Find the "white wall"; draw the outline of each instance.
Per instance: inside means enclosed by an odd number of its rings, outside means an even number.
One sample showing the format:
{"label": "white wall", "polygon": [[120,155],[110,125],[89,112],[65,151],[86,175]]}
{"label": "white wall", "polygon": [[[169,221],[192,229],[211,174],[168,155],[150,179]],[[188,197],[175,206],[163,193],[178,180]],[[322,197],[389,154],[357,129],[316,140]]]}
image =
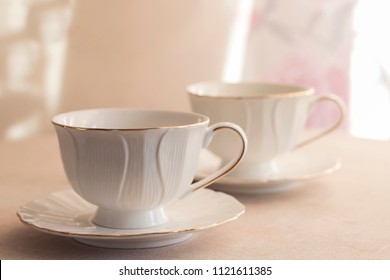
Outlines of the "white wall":
{"label": "white wall", "polygon": [[50,117],[58,112],[93,107],[132,107],[157,108],[175,110],[190,110],[185,90],[187,84],[205,79],[220,79],[222,75],[226,44],[237,1],[179,0],[41,0],[0,0],[0,98],[0,137],[19,138],[43,131],[51,131]]}

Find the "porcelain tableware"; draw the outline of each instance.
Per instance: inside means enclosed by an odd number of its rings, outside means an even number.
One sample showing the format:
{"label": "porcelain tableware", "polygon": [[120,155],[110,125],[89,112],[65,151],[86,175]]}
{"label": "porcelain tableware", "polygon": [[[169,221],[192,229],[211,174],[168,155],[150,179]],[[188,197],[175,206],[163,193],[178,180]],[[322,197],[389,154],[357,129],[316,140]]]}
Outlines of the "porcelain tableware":
{"label": "porcelain tableware", "polygon": [[71,189],[52,193],[47,196],[29,202],[22,206],[18,213],[20,220],[27,225],[46,233],[73,238],[82,243],[94,246],[109,248],[130,249],[160,247],[178,243],[188,239],[197,231],[210,229],[236,219],[245,212],[245,207],[233,197],[224,193],[206,189],[199,190],[191,195],[166,206],[166,211],[170,219],[164,224],[156,227],[137,229],[119,229],[102,227],[92,222],[92,218],[96,210],[96,206],[84,200]]}
{"label": "porcelain tableware", "polygon": [[[209,119],[205,116],[193,113],[123,108],[125,109],[93,109],[69,112],[55,116],[52,120],[58,136],[62,160],[66,174],[75,192],[88,202],[98,206],[92,221],[98,225],[113,228],[143,228],[159,226],[167,222],[169,218],[166,213],[165,206],[207,186],[230,172],[242,158],[246,150],[246,135],[236,124],[221,122],[208,127]],[[208,146],[215,133],[223,129],[229,129],[239,136],[239,151],[229,163],[200,181],[192,184],[201,150]]]}
{"label": "porcelain tableware", "polygon": [[[342,100],[334,94],[320,95],[314,95],[314,88],[293,85],[257,83],[246,83],[200,82],[188,86],[187,90],[193,111],[209,116],[211,122],[230,121],[240,125],[244,130],[248,138],[248,150],[244,158],[237,167],[228,177],[239,177],[245,180],[256,180],[267,177],[271,177],[279,172],[276,160],[278,157],[318,139],[323,136],[333,131],[340,125],[344,115],[344,105]],[[326,101],[333,102],[339,110],[339,116],[334,125],[314,137],[302,142],[299,140],[304,130],[310,108],[319,103]],[[210,151],[219,156],[224,163],[235,149],[236,140],[222,133],[217,136],[209,147]]]}
{"label": "porcelain tableware", "polygon": [[[240,176],[226,176],[213,184],[211,188],[215,190],[231,193],[252,194],[256,193],[258,194],[275,193],[287,191],[297,188],[302,187],[306,181],[314,179],[331,174],[341,168],[341,162],[339,158],[333,156],[314,154],[299,149],[279,157],[275,159],[275,163],[278,167],[278,172],[271,176],[259,177],[254,179],[244,178]],[[218,169],[221,165],[221,160],[210,152],[204,149],[201,155],[199,164],[195,179],[200,180]]]}

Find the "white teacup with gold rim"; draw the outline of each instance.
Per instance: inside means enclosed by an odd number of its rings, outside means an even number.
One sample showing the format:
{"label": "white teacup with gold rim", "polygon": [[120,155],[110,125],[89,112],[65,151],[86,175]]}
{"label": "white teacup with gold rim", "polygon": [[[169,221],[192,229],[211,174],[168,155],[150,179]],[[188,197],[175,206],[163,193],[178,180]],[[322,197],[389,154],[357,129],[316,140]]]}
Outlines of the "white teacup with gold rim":
{"label": "white teacup with gold rim", "polygon": [[[65,113],[55,116],[52,120],[58,136],[62,160],[66,174],[75,192],[87,201],[98,206],[93,220],[96,224],[111,228],[146,228],[164,224],[168,218],[165,213],[164,206],[207,186],[230,172],[242,158],[246,151],[247,143],[245,134],[239,126],[224,122],[210,126],[208,117],[193,113],[135,109],[92,109]],[[198,182],[191,184],[195,174],[201,149],[207,147],[216,132],[227,128],[239,136],[239,152],[229,163],[211,175]]]}
{"label": "white teacup with gold rim", "polygon": [[[244,158],[239,165],[228,177],[237,177],[245,179],[263,179],[275,175],[278,169],[275,159],[298,147],[301,147],[333,131],[340,125],[345,111],[343,101],[337,96],[333,94],[319,95],[314,95],[314,89],[296,85],[257,83],[246,83],[200,82],[188,86],[187,90],[193,111],[209,116],[211,123],[225,121],[234,122],[243,128],[248,138],[248,150]],[[313,105],[325,101],[333,102],[338,108],[340,113],[334,125],[314,137],[302,142],[299,139],[304,130],[310,109]],[[224,163],[234,150],[236,143],[234,138],[221,134],[214,139],[213,143],[209,146],[209,150],[221,158]]]}

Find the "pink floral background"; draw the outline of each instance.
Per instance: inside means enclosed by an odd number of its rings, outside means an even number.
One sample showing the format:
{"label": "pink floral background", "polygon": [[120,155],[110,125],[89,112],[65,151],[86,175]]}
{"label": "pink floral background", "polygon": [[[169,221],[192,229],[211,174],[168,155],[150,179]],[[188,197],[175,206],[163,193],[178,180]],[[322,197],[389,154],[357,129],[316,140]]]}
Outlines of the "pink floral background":
{"label": "pink floral background", "polygon": [[[357,1],[353,0],[306,1],[300,0],[291,1],[273,0],[256,0],[252,10],[244,69],[243,79],[290,83],[311,86],[315,88],[317,94],[333,93],[339,95],[348,106],[349,98],[349,86],[350,54],[354,35],[352,29],[352,18],[355,5]],[[338,108],[329,102],[318,105],[309,122],[310,126],[319,127],[330,126],[337,116]]]}

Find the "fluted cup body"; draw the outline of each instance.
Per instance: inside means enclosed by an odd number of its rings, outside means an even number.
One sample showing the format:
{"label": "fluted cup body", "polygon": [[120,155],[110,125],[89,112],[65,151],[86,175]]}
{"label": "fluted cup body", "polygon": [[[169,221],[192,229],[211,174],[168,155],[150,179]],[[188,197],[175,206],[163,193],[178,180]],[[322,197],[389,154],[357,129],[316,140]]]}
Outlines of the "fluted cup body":
{"label": "fluted cup body", "polygon": [[207,117],[197,114],[177,112],[131,109],[97,109],[71,112],[59,115],[52,119],[57,133],[63,165],[68,179],[76,193],[89,202],[98,206],[94,219],[95,223],[108,227],[121,228],[138,228],[154,226],[164,223],[167,219],[163,206],[179,198],[191,189],[191,184],[197,167],[199,154],[210,138],[208,126],[209,121]]}
{"label": "fluted cup body", "polygon": [[[296,148],[309,142],[300,142],[311,107],[321,101],[330,101],[336,104],[340,112],[339,117],[334,125],[309,141],[315,140],[332,131],[339,126],[344,114],[344,106],[342,100],[333,94],[315,95],[313,88],[296,85],[248,82],[234,83],[210,82],[201,82],[188,86],[187,90],[193,111],[206,115],[210,118],[211,123],[226,121],[234,122],[243,128],[248,138],[248,151],[238,167],[230,176],[241,177],[247,179],[264,179],[275,175],[279,171],[274,160]],[[214,140],[209,149],[224,161],[228,159],[234,147],[236,139],[220,134]]]}

